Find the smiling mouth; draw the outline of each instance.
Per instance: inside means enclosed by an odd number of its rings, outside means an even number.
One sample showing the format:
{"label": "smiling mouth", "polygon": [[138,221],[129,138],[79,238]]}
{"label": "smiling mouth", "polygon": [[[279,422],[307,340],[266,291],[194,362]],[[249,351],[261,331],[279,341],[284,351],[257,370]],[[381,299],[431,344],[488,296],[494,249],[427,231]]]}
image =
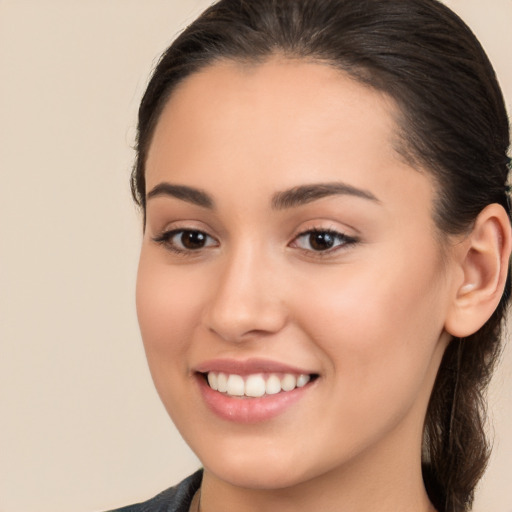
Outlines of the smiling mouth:
{"label": "smiling mouth", "polygon": [[240,376],[242,375],[211,371],[201,374],[211,389],[235,398],[257,398],[290,392],[297,388],[301,388],[305,386],[310,382],[316,379],[319,375],[313,374],[275,373],[265,374],[259,373]]}

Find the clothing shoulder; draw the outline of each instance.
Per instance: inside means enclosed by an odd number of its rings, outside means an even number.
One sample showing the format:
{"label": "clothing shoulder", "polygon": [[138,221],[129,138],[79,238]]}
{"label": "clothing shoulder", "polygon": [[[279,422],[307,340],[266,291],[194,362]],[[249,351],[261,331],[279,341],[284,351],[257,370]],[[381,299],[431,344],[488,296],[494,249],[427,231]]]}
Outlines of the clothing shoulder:
{"label": "clothing shoulder", "polygon": [[110,512],[188,512],[192,499],[195,493],[199,488],[202,480],[202,470],[200,470],[187,478],[177,485],[170,488],[160,493],[151,499],[142,503],[132,505],[109,511]]}

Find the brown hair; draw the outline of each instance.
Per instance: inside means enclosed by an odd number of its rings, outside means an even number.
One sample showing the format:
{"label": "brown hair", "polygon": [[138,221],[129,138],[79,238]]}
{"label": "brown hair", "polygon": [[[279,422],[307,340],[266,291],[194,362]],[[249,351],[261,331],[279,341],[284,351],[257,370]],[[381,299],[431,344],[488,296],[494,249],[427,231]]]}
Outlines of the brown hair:
{"label": "brown hair", "polygon": [[[463,233],[470,227],[481,210],[490,203],[499,203],[509,211],[506,189],[508,170],[509,125],[503,98],[492,67],[479,42],[460,18],[437,0],[221,0],[209,8],[180,35],[163,55],[152,76],[140,106],[136,160],[131,181],[134,200],[145,210],[145,160],[154,129],[164,105],[177,84],[193,73],[222,59],[257,62],[277,53],[295,58],[306,58],[325,62],[347,73],[355,79],[387,94],[395,100],[399,108],[400,152],[413,166],[426,168],[438,182],[434,218],[440,231],[449,234]],[[485,411],[484,393],[500,351],[500,330],[510,291],[510,282],[508,278],[505,291],[497,309],[484,326],[470,337],[451,340],[442,361],[426,415],[423,448],[423,475],[429,497],[439,511],[456,512],[470,510],[475,487],[486,466],[490,450],[484,433]]]}

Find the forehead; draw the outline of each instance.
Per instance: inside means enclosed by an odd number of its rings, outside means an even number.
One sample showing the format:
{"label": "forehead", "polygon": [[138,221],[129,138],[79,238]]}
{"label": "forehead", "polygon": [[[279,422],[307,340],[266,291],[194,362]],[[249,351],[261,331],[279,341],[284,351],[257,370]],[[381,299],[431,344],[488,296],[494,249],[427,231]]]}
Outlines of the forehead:
{"label": "forehead", "polygon": [[[388,148],[392,149],[397,137],[396,121],[398,110],[393,99],[382,93],[353,79],[345,73],[328,64],[311,61],[273,57],[263,63],[243,63],[229,60],[219,62],[189,76],[173,91],[158,121],[154,139],[158,139],[158,131],[179,131],[183,136],[190,135],[212,138],[222,129],[237,127],[239,135],[267,135],[269,139],[277,141],[302,136],[330,139],[329,134],[341,137],[362,128],[367,132],[369,138],[377,134],[384,135]],[[249,128],[249,133],[241,132],[241,128]]]}
{"label": "forehead", "polygon": [[384,94],[356,81],[344,73],[327,64],[274,57],[263,63],[252,64],[224,61],[208,67],[184,80],[172,94],[159,118],[148,154],[146,169],[147,189],[164,180],[201,187],[217,181],[250,183],[254,190],[287,188],[314,181],[345,181],[354,186],[368,189],[369,184],[376,188],[399,189],[402,194],[407,181],[420,179],[427,182],[425,175],[412,169],[396,151],[398,141],[397,108],[393,100]]}

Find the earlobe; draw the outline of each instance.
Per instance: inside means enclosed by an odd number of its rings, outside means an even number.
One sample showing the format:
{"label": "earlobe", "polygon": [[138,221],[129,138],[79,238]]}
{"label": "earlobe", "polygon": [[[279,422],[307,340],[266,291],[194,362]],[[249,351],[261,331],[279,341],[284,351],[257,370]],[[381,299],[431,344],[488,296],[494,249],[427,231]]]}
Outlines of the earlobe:
{"label": "earlobe", "polygon": [[456,337],[466,337],[477,331],[490,317],[496,308],[501,298],[504,288],[508,271],[512,241],[510,221],[506,212],[503,207],[497,204],[490,204],[478,216],[471,231],[457,249],[458,253],[457,259],[462,271],[462,277],[455,285],[455,290],[452,303],[445,324],[446,331]]}

